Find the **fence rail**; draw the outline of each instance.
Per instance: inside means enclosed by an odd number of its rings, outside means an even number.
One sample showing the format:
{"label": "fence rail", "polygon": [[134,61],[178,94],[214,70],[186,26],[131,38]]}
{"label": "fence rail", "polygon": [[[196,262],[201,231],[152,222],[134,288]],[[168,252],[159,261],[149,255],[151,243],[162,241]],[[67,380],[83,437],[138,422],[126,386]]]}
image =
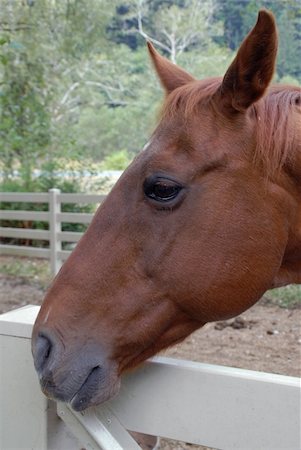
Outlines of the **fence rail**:
{"label": "fence rail", "polygon": [[17,256],[24,256],[50,259],[51,270],[53,275],[57,273],[61,266],[63,261],[67,259],[71,252],[67,250],[62,249],[62,242],[77,243],[80,239],[83,233],[78,232],[62,231],[62,223],[69,223],[89,224],[92,220],[94,214],[86,213],[69,213],[62,212],[62,204],[99,204],[104,200],[105,196],[96,194],[86,194],[64,193],[57,189],[52,189],[45,193],[0,193],[1,202],[32,203],[48,204],[48,211],[3,210],[5,209],[0,210],[0,219],[5,220],[39,221],[49,223],[49,230],[43,230],[28,228],[0,227],[0,236],[6,238],[27,239],[49,241],[49,248],[44,248],[29,246],[5,244],[0,245],[0,250],[1,254]]}

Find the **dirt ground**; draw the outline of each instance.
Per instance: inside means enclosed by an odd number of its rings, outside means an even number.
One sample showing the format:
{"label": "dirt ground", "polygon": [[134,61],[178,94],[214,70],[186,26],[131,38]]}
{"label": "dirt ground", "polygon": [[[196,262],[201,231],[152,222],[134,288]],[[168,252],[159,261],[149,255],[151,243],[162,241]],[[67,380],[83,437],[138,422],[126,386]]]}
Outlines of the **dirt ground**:
{"label": "dirt ground", "polygon": [[[228,321],[208,324],[190,336],[182,343],[167,350],[164,354],[172,357],[255,370],[294,376],[300,376],[301,362],[301,308],[285,309],[274,305],[270,305],[267,299],[262,299],[259,303],[237,318]],[[20,277],[13,277],[0,274],[0,313],[28,304],[40,304],[44,294],[44,290],[39,284]],[[160,449],[165,450],[201,449],[202,447],[162,439]]]}

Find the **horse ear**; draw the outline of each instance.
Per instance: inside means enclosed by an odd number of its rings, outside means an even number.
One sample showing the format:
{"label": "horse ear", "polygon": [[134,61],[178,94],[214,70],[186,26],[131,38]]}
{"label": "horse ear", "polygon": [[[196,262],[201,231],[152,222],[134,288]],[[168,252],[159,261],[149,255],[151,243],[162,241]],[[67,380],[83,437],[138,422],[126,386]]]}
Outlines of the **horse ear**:
{"label": "horse ear", "polygon": [[158,76],[164,89],[168,93],[172,92],[176,88],[195,80],[192,76],[182,69],[158,53],[149,41],[147,43],[150,56]]}
{"label": "horse ear", "polygon": [[244,40],[239,49],[236,57],[225,74],[220,90],[222,101],[225,101],[227,105],[239,111],[244,111],[253,103],[262,97],[273,76],[275,65],[278,43],[276,26],[273,14],[265,10],[261,10],[258,15],[257,23]]}

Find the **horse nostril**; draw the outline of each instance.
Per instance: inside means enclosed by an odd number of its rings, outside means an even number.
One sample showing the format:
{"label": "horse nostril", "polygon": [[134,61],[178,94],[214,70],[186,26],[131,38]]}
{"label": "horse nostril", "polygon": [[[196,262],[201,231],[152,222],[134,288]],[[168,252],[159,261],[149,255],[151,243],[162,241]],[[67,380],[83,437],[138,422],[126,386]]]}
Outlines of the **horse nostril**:
{"label": "horse nostril", "polygon": [[44,335],[38,335],[38,336],[35,343],[34,362],[36,370],[39,371],[43,369],[49,359],[53,345],[49,338]]}

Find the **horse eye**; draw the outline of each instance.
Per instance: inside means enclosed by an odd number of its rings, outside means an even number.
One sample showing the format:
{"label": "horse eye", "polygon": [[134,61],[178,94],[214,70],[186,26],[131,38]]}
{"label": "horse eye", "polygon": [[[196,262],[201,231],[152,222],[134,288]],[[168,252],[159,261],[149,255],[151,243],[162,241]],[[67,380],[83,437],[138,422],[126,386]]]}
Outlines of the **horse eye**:
{"label": "horse eye", "polygon": [[172,200],[177,197],[182,188],[183,187],[173,181],[166,179],[160,179],[156,178],[155,180],[146,180],[144,184],[144,192],[147,197],[154,200],[162,202],[167,202]]}

